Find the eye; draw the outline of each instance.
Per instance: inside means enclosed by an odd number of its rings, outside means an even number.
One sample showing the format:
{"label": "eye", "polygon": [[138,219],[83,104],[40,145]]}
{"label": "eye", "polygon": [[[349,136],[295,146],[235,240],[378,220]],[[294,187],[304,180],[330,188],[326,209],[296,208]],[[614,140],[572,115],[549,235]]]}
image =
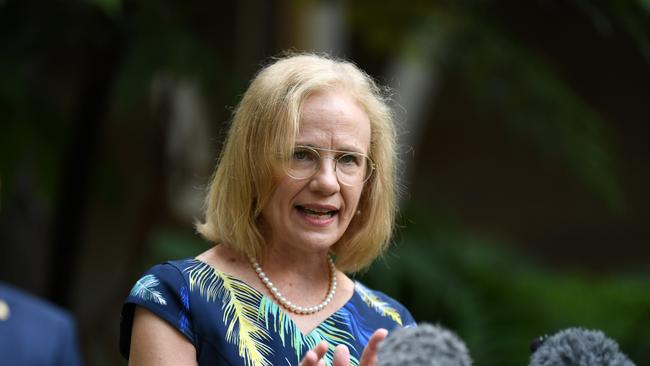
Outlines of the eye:
{"label": "eye", "polygon": [[310,149],[298,147],[294,151],[293,155],[293,159],[294,161],[303,162],[307,162],[317,160],[316,153]]}
{"label": "eye", "polygon": [[341,164],[352,166],[353,165],[357,166],[361,165],[361,157],[355,154],[343,154],[338,157],[338,162]]}

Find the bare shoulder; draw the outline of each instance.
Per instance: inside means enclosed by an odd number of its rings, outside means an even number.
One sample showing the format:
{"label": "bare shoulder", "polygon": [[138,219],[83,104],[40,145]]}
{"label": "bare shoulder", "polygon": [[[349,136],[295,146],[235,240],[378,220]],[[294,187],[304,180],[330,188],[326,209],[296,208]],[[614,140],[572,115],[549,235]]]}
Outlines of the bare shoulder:
{"label": "bare shoulder", "polygon": [[129,365],[197,365],[196,358],[196,350],[189,340],[170,324],[150,311],[136,305],[133,325],[129,358]]}

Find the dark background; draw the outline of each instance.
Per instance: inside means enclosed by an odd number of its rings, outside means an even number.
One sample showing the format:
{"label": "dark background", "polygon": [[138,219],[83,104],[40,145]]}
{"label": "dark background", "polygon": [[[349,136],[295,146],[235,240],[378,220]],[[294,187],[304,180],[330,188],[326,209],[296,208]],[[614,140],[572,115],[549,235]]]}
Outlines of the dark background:
{"label": "dark background", "polygon": [[467,342],[477,365],[526,365],[529,341],[536,336],[577,325],[605,330],[638,365],[650,364],[650,290],[649,286],[650,232],[650,4],[646,1],[346,1],[200,1],[82,0],[74,1],[0,0],[0,278],[70,310],[76,316],[87,365],[125,365],[116,352],[120,304],[142,271],[159,260],[194,255],[210,246],[193,232],[192,223],[201,217],[201,201],[233,108],[257,69],[286,50],[324,51],[351,60],[393,91],[400,128],[402,207],[394,248],[359,278],[401,300],[419,321],[439,322],[457,331]]}

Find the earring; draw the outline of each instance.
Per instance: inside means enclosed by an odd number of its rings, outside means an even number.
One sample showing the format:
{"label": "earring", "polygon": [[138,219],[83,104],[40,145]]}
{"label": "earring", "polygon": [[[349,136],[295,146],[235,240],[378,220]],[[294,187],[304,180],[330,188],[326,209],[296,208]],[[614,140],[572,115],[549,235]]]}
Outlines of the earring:
{"label": "earring", "polygon": [[361,214],[361,210],[357,210],[356,213],[357,217],[358,216]]}

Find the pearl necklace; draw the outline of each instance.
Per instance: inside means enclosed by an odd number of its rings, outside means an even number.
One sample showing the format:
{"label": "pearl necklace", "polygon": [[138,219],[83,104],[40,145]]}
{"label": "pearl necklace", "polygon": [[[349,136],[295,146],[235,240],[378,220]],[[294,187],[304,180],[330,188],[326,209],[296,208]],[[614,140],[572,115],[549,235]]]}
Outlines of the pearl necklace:
{"label": "pearl necklace", "polygon": [[329,292],[323,301],[317,305],[309,307],[305,307],[299,306],[286,299],[270,280],[264,272],[258,262],[253,257],[249,257],[249,260],[253,268],[262,282],[280,305],[293,313],[306,315],[309,314],[313,314],[322,310],[331,302],[335,294],[337,285],[336,274],[336,268],[333,260],[330,254],[328,254],[328,259],[330,270],[330,281]]}

